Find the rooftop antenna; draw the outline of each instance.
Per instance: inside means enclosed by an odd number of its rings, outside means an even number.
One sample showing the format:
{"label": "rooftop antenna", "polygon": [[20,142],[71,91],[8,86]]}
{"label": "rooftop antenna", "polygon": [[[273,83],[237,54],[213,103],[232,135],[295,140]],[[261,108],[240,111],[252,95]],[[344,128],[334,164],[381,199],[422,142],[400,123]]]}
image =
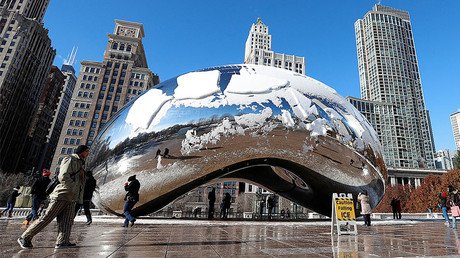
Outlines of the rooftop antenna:
{"label": "rooftop antenna", "polygon": [[68,58],[64,59],[64,64],[67,65],[73,66],[75,62],[76,55],[78,50],[78,47],[73,47],[71,53],[66,57]]}

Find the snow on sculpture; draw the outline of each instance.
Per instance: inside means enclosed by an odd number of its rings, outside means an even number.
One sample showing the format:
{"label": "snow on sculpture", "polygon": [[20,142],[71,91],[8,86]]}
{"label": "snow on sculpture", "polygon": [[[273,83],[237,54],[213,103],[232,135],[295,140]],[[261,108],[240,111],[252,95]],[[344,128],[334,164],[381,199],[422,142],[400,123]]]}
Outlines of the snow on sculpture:
{"label": "snow on sculpture", "polygon": [[[133,211],[137,215],[147,214],[160,209],[176,198],[200,185],[219,178],[235,178],[258,185],[311,209],[326,215],[330,214],[331,206],[330,197],[333,192],[350,192],[355,194],[366,189],[371,197],[372,206],[376,206],[383,196],[386,171],[377,135],[366,119],[347,101],[333,89],[307,76],[290,71],[272,67],[252,65],[230,65],[209,68],[184,74],[156,86],[128,104],[113,117],[100,132],[92,145],[88,165],[96,178],[99,186],[96,202],[99,207],[115,214],[122,214],[124,192],[123,183],[130,175],[135,174],[141,183],[140,200]],[[167,149],[169,154],[158,157],[154,154]]]}

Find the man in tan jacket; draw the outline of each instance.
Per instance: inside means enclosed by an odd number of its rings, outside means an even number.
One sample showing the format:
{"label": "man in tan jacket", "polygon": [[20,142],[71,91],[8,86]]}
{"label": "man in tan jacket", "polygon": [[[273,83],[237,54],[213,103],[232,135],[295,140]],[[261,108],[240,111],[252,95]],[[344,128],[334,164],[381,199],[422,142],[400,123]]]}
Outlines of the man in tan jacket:
{"label": "man in tan jacket", "polygon": [[55,249],[71,247],[76,245],[70,242],[70,235],[75,213],[75,202],[82,203],[85,181],[84,161],[89,154],[89,148],[84,145],[79,145],[75,151],[75,153],[65,157],[62,161],[60,166],[60,170],[58,178],[60,183],[56,186],[54,190],[50,195],[50,203],[45,215],[41,217],[32,224],[29,227],[17,240],[22,248],[31,248],[33,247],[31,242],[32,238],[48,225],[54,218],[57,218],[58,228],[58,234]]}

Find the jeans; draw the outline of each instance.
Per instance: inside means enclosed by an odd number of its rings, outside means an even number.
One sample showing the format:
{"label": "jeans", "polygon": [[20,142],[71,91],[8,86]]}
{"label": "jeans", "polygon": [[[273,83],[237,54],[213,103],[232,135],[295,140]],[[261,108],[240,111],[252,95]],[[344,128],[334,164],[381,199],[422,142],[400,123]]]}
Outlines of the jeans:
{"label": "jeans", "polygon": [[7,204],[7,208],[2,212],[3,214],[8,212],[8,214],[10,217],[12,213],[14,208],[15,203],[12,203],[8,202]]}
{"label": "jeans", "polygon": [[136,219],[132,216],[131,211],[132,209],[137,202],[138,201],[134,201],[126,200],[124,205],[123,212],[123,213],[125,217],[124,226],[128,226],[129,221],[130,222],[132,222]]}
{"label": "jeans", "polygon": [[447,211],[447,207],[442,207],[442,210],[443,216],[446,222],[449,223],[449,217]]}
{"label": "jeans", "polygon": [[32,199],[32,204],[31,211],[26,218],[27,222],[28,221],[34,220],[38,218],[38,211],[40,207],[41,202],[42,204],[43,199],[38,198],[35,196],[33,196]]}

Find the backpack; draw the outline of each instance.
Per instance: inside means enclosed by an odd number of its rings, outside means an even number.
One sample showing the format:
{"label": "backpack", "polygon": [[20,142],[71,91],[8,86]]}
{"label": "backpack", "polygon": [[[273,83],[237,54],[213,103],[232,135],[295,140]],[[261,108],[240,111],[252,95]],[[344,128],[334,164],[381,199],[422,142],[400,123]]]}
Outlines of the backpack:
{"label": "backpack", "polygon": [[[53,178],[52,178],[50,182],[47,186],[45,191],[47,195],[51,194],[54,190],[56,187],[56,186],[60,184],[60,182],[58,178],[59,174],[59,172],[57,172]],[[76,172],[71,174],[71,176],[73,176],[80,172],[78,171]]]}
{"label": "backpack", "polygon": [[58,178],[58,175],[56,174],[47,186],[45,191],[47,195],[51,194],[54,190],[59,183],[60,185],[60,182]]}

